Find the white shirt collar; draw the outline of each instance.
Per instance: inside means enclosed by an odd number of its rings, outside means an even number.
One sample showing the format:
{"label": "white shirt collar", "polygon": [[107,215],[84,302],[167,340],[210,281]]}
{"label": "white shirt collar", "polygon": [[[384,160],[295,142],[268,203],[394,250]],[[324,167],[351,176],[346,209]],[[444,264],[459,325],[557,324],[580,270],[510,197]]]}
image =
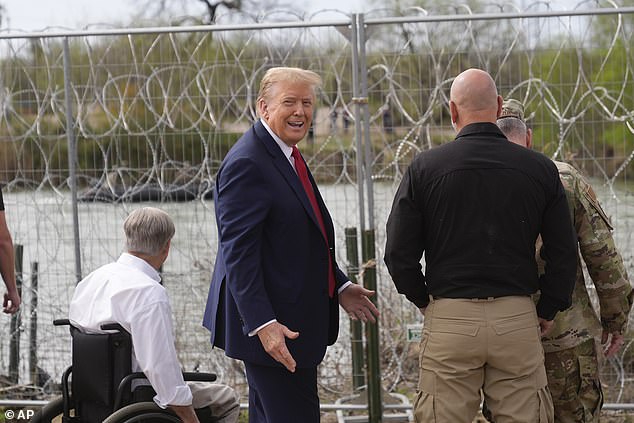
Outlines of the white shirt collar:
{"label": "white shirt collar", "polygon": [[260,119],[262,124],[267,131],[272,137],[278,145],[289,162],[294,166],[294,160],[291,159],[292,148],[285,143],[273,132],[264,119]]}
{"label": "white shirt collar", "polygon": [[155,281],[160,282],[161,280],[160,276],[156,269],[144,260],[138,257],[128,253],[122,253],[117,262],[117,263],[129,266],[134,268],[142,272]]}

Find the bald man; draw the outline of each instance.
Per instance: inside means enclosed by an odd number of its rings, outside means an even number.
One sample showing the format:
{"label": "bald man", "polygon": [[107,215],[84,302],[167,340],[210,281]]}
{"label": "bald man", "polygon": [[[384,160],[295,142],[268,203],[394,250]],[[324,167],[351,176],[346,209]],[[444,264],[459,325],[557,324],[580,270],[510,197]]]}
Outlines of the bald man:
{"label": "bald man", "polygon": [[[458,133],[454,141],[419,154],[406,171],[396,194],[388,221],[385,261],[398,291],[417,306],[424,315],[424,329],[421,344],[419,387],[414,407],[416,422],[471,422],[479,408],[481,386],[496,423],[553,422],[553,407],[547,384],[540,334],[547,332],[556,313],[570,306],[576,266],[576,244],[565,195],[556,167],[547,157],[509,142],[495,124],[501,110],[502,100],[490,75],[482,70],[470,69],[455,77],[450,94],[450,109],[452,124]],[[536,238],[541,234],[544,241],[544,255],[547,261],[546,272],[538,277],[534,251]],[[536,306],[530,296],[540,289],[542,295]],[[419,263],[425,253],[425,273]]]}

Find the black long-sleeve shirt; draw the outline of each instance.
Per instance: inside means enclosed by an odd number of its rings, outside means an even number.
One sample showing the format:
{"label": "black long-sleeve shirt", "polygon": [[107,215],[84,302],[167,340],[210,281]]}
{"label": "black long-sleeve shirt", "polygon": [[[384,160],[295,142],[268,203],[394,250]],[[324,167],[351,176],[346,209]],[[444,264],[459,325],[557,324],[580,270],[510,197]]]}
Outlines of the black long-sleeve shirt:
{"label": "black long-sleeve shirt", "polygon": [[[533,294],[539,289],[541,294],[537,309],[538,317],[552,319],[558,310],[564,310],[570,306],[576,271],[576,236],[571,222],[565,195],[556,167],[546,156],[509,142],[494,123],[475,123],[464,127],[454,141],[421,153],[416,157],[407,170],[396,194],[387,224],[387,242],[385,250],[385,261],[398,291],[419,307],[427,306],[430,295],[448,298],[481,298]],[[535,241],[540,233],[543,239],[546,270],[542,278],[538,277],[535,255]],[[425,252],[425,275],[420,263]]]}

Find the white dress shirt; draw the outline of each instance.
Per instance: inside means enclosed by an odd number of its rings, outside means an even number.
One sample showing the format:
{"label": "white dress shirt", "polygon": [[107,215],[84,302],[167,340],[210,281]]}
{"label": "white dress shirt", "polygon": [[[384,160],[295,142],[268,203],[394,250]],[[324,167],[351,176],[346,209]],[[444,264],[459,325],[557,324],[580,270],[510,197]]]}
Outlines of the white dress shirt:
{"label": "white dress shirt", "polygon": [[105,323],[118,323],[131,334],[133,347],[132,356],[132,372],[143,371],[157,394],[153,399],[157,404],[164,408],[170,405],[184,406],[193,404],[191,390],[183,380],[182,371],[175,351],[172,312],[166,289],[160,284],[160,277],[157,271],[145,261],[135,256],[123,253],[117,261],[100,267],[81,281],[77,286],[70,304],[69,321],[86,333],[102,333],[100,326]]}

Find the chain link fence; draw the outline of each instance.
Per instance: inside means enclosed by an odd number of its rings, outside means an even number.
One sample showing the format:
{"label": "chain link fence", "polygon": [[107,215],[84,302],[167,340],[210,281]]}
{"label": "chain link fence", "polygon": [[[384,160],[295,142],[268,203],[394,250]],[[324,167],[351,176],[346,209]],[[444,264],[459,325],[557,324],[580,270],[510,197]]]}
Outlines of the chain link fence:
{"label": "chain link fence", "polygon": [[[163,281],[172,299],[179,355],[185,370],[215,371],[221,380],[247,393],[243,367],[211,349],[201,322],[217,244],[211,188],[218,166],[231,145],[256,120],[255,99],[262,74],[272,66],[299,66],[319,72],[324,81],[312,127],[302,149],[335,221],[340,266],[347,266],[344,229],[364,227],[364,212],[375,228],[379,293],[381,377],[384,390],[412,394],[418,377],[417,343],[407,342],[407,325],[421,322],[416,309],[396,292],[382,264],[385,221],[402,172],[417,152],[454,139],[447,105],[452,78],[467,67],[479,67],[491,72],[502,96],[518,98],[526,104],[527,119],[534,132],[534,148],[556,159],[572,162],[591,181],[614,225],[616,240],[631,276],[634,272],[634,99],[633,8],[614,10],[615,3],[585,1],[569,12],[554,12],[552,3],[539,2],[521,10],[505,3],[489,4],[473,9],[466,5],[372,11],[365,14],[325,19],[317,13],[309,22],[292,13],[275,12],[251,21],[190,28],[102,29],[79,32],[0,36],[0,176],[10,231],[22,251],[18,265],[24,303],[18,317],[1,317],[0,370],[4,398],[49,398],[56,390],[60,375],[70,361],[70,339],[66,330],[52,327],[52,319],[64,317],[78,277],[119,256],[123,246],[122,220],[141,203],[162,207],[174,217],[177,226],[171,254],[163,269]],[[342,318],[341,338],[328,352],[318,378],[324,403],[352,393],[349,323]],[[631,387],[633,337],[629,334],[623,351],[603,366],[607,403],[634,403]],[[362,60],[368,69],[359,79],[368,97],[356,98],[353,83]],[[357,159],[358,145],[368,148],[370,164]],[[354,18],[364,31],[352,32]],[[368,136],[357,141],[363,124]],[[367,105],[367,120],[358,104]],[[360,196],[359,188],[371,190]]]}

